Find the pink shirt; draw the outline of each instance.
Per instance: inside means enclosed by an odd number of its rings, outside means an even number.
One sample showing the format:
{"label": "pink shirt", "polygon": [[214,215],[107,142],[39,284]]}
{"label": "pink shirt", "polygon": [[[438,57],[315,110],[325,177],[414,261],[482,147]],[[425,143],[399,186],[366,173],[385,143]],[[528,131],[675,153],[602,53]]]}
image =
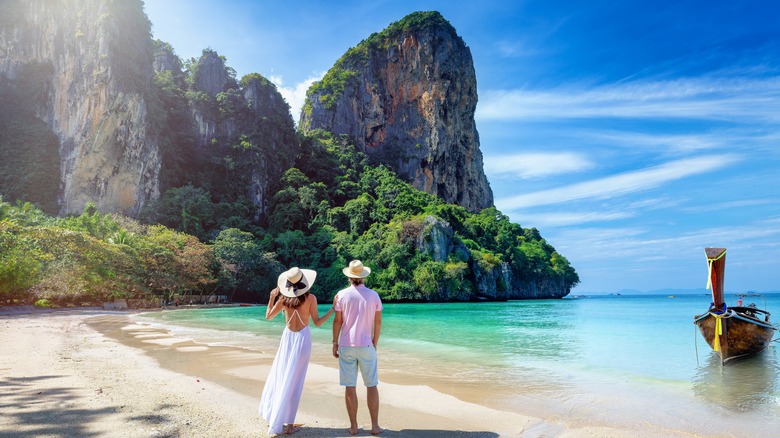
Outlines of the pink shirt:
{"label": "pink shirt", "polygon": [[375,313],[383,309],[381,300],[376,292],[363,285],[349,287],[338,292],[338,299],[334,307],[336,311],[342,312],[343,322],[338,343],[343,346],[371,346],[372,342]]}

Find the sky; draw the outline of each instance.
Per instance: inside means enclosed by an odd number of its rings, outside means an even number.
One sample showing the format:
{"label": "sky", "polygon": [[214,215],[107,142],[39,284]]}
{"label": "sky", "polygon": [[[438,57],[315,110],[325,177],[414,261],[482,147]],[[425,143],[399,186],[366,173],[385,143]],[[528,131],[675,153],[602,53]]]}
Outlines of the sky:
{"label": "sky", "polygon": [[485,168],[498,210],[523,227],[533,227],[576,268],[581,281],[572,294],[695,289],[705,291],[707,273],[704,247],[727,247],[725,287],[728,292],[780,291],[780,3],[771,0],[541,1],[385,1],[145,0],[153,36],[171,44],[181,59],[197,58],[206,47],[224,56],[239,77],[257,72],[273,81],[290,105],[296,122],[308,87],[323,76],[341,55],[371,34],[415,11],[439,11],[454,27],[470,49],[476,70],[479,100],[475,116]]}

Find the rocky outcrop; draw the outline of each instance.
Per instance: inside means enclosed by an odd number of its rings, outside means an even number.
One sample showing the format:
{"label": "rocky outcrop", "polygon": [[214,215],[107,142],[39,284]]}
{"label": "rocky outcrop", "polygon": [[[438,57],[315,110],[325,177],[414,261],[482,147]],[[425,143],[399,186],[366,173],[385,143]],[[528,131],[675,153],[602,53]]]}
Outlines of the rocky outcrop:
{"label": "rocky outcrop", "polygon": [[149,131],[147,93],[151,81],[152,67],[149,32],[150,26],[139,1],[118,2],[86,0],[55,1],[39,0],[4,0],[0,7],[0,75],[13,82],[22,68],[31,64],[48,66],[50,73],[40,84],[46,90],[36,109],[36,116],[44,121],[58,138],[61,169],[59,206],[61,214],[81,212],[89,201],[101,210],[135,215],[147,201],[159,196],[158,174],[161,170],[156,137]]}
{"label": "rocky outcrop", "polygon": [[193,76],[193,89],[199,91],[205,92],[209,95],[214,96],[221,92],[226,91],[227,89],[236,87],[235,80],[229,76],[223,59],[215,52],[211,50],[204,50],[202,55],[198,61]]}
{"label": "rocky outcrop", "polygon": [[153,56],[153,67],[155,72],[158,73],[169,71],[176,73],[181,73],[182,69],[182,64],[180,59],[176,55],[172,46],[168,43],[159,40],[155,40],[155,48]]}
{"label": "rocky outcrop", "polygon": [[378,34],[374,34],[344,55],[320,82],[316,83],[309,89],[299,125],[304,132],[320,129],[351,136],[359,147],[375,161],[387,164],[416,188],[437,195],[448,202],[458,204],[473,212],[493,205],[493,195],[485,175],[474,116],[477,100],[476,76],[470,51],[451,25],[437,12],[419,12],[410,15]]}
{"label": "rocky outcrop", "polygon": [[453,250],[455,245],[454,232],[447,222],[433,216],[426,216],[422,224],[422,229],[417,239],[416,243],[417,251],[428,253],[435,262],[447,261],[449,255]]}
{"label": "rocky outcrop", "polygon": [[507,262],[485,263],[478,259],[479,254],[473,254],[456,235],[448,222],[433,216],[427,216],[417,223],[407,223],[405,227],[407,231],[413,230],[413,241],[417,251],[426,254],[435,262],[462,261],[468,264],[471,282],[475,287],[471,290],[443,290],[439,292],[441,300],[466,301],[483,300],[498,301],[521,299],[539,299],[562,298],[570,293],[571,285],[567,285],[564,278],[541,276],[525,281],[519,278]]}
{"label": "rocky outcrop", "polygon": [[218,137],[229,137],[233,135],[234,126],[233,121],[220,116],[216,95],[237,87],[233,78],[229,78],[223,59],[215,52],[210,50],[205,50],[196,65],[193,74],[192,91],[202,94],[196,101],[191,102],[192,112],[197,130],[197,143],[200,148],[200,153],[204,153],[212,141]]}

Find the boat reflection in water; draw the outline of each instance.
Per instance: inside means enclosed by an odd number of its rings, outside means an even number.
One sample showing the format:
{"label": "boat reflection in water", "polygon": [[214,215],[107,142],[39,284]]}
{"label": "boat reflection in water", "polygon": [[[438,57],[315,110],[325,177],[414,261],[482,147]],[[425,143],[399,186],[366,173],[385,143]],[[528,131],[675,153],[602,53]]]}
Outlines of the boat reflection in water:
{"label": "boat reflection in water", "polygon": [[751,356],[732,363],[727,367],[723,367],[719,356],[714,354],[708,356],[704,364],[700,365],[693,381],[693,387],[696,397],[708,403],[714,404],[735,412],[754,412],[776,407],[778,388],[777,376],[780,371],[780,366],[774,353],[771,348],[763,354]]}

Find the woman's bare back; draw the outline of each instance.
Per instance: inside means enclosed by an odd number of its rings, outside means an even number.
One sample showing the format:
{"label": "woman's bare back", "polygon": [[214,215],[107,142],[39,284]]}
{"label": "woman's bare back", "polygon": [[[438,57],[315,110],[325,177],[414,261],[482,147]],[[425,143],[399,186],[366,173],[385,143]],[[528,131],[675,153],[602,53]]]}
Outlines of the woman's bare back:
{"label": "woman's bare back", "polygon": [[314,299],[312,295],[308,295],[304,303],[303,303],[296,309],[292,309],[285,307],[284,310],[287,327],[294,332],[299,332],[309,325],[311,314],[311,301]]}

